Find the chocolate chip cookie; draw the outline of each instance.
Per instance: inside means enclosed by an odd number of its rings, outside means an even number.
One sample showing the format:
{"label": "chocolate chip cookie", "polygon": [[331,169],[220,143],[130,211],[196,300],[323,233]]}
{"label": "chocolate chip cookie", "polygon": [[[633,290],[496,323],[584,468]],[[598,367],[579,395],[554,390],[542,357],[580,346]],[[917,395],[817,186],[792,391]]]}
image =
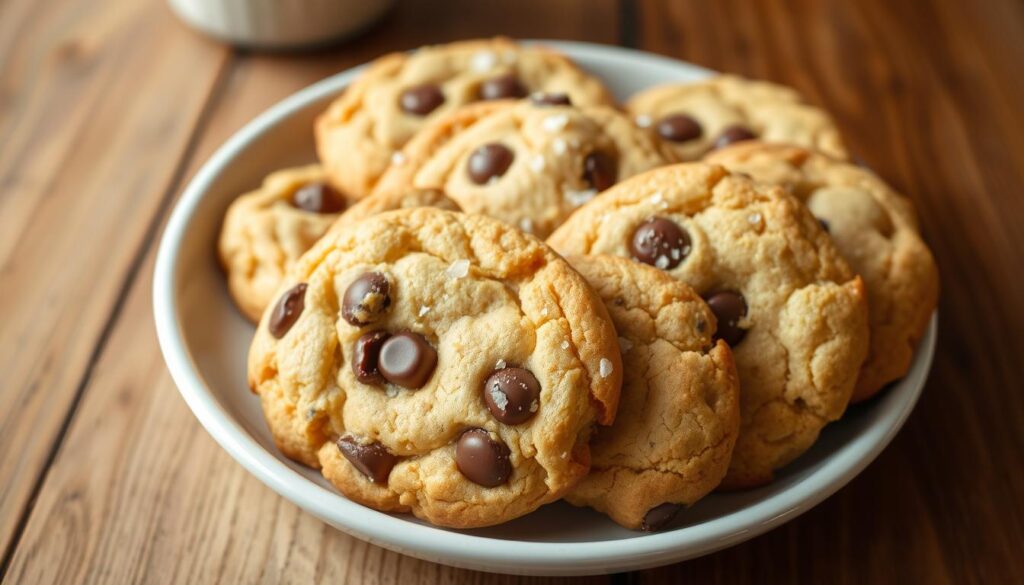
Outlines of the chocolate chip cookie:
{"label": "chocolate chip cookie", "polygon": [[422,207],[383,213],[337,229],[314,246],[293,268],[274,307],[264,315],[249,353],[249,383],[259,397],[276,444],[289,457],[318,468],[345,496],[382,511],[411,512],[437,525],[457,527],[485,526],[510,520],[564,495],[589,470],[589,440],[594,425],[613,421],[623,373],[616,334],[603,304],[578,273],[540,241],[493,219]]}
{"label": "chocolate chip cookie", "polygon": [[503,37],[425,47],[409,53],[397,53],[378,58],[318,119],[315,127],[318,153],[333,181],[347,192],[357,196],[367,195],[388,166],[401,160],[397,152],[428,122],[471,102],[524,97],[537,92],[583,105],[614,103],[611,96],[598,79],[585,73],[563,55],[537,45],[523,46]]}
{"label": "chocolate chip cookie", "polygon": [[267,177],[260,188],[236,199],[228,209],[219,239],[219,256],[227,274],[230,293],[242,313],[253,322],[257,322],[277,290],[287,270],[334,224],[341,226],[357,222],[382,211],[412,207],[429,206],[458,211],[455,203],[436,190],[408,190],[385,192],[354,202],[343,196],[328,183],[324,172],[318,164],[276,172]]}
{"label": "chocolate chip cookie", "polygon": [[814,148],[840,158],[846,158],[846,152],[835,124],[825,111],[809,104],[793,89],[772,83],[747,79],[732,75],[721,75],[698,83],[662,85],[642,91],[631,98],[626,106],[638,125],[647,129],[659,138],[666,155],[677,161],[691,161],[701,158],[707,151],[745,140],[759,138],[764,141],[789,143]]}
{"label": "chocolate chip cookie", "polygon": [[324,234],[350,202],[327,182],[326,174],[318,164],[277,171],[266,177],[258,189],[240,196],[229,207],[221,229],[218,248],[220,261],[226,272],[230,294],[241,312],[252,321],[257,321],[277,289],[287,269]]}
{"label": "chocolate chip cookie", "polygon": [[627,117],[614,109],[603,106],[578,107],[537,99],[474,104],[434,121],[409,142],[403,151],[404,161],[392,167],[380,181],[380,189],[436,188],[442,190],[468,212],[485,214],[542,237],[547,235],[580,205],[619,180],[666,163],[654,142],[646,133],[635,128]]}
{"label": "chocolate chip cookie", "polygon": [[723,340],[714,341],[716,319],[711,310],[691,288],[660,270],[623,258],[602,255],[569,257],[571,264],[585,277],[603,301],[617,330],[623,362],[623,385],[617,416],[613,426],[599,429],[591,444],[592,470],[566,498],[572,504],[592,506],[628,528],[650,531],[664,528],[678,512],[713,490],[725,475],[739,430],[739,384],[731,352]]}
{"label": "chocolate chip cookie", "polygon": [[861,280],[855,276],[815,217],[796,199],[778,187],[765,186],[714,165],[692,163],[664,167],[627,180],[580,209],[550,237],[549,244],[562,254],[614,254],[653,266],[686,283],[704,297],[715,314],[718,325],[716,336],[731,345],[741,384],[741,430],[723,486],[737,488],[770,482],[773,471],[789,463],[813,444],[824,425],[840,417],[848,402],[868,345],[866,294]]}
{"label": "chocolate chip cookie", "polygon": [[937,304],[938,290],[938,273],[932,254],[920,236],[912,202],[894,191],[869,170],[800,147],[749,142],[712,153],[707,160],[750,175],[756,180],[783,186],[808,206],[830,233],[838,249],[864,280],[868,292],[871,339],[868,357],[861,370],[852,399],[858,401],[872,396],[887,384],[905,375],[909,368],[917,345]]}

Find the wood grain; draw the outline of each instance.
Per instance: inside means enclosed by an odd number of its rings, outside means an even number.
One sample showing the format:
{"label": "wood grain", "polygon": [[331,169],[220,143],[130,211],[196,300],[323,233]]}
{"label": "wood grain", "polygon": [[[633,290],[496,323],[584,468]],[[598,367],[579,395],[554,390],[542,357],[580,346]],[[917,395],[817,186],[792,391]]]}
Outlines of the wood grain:
{"label": "wood grain", "polygon": [[163,12],[148,10],[132,0],[110,0],[106,11],[93,10],[78,0],[57,0],[43,4],[25,0],[13,0],[0,6],[0,235],[0,370],[4,373],[0,389],[0,478],[0,551],[7,551],[62,433],[80,389],[127,281],[134,276],[140,246],[152,237],[153,219],[169,198],[168,185],[180,170],[180,161],[228,55],[223,48],[185,36],[166,26]]}
{"label": "wood grain", "polygon": [[600,1],[399,2],[395,12],[361,39],[316,52],[263,55],[222,48],[177,24],[159,0],[8,0],[0,6],[0,318],[0,405],[0,546],[8,552],[0,569],[4,583],[181,582],[507,583],[520,579],[453,569],[391,553],[334,531],[271,492],[231,460],[201,429],[173,387],[157,348],[149,300],[156,232],[183,183],[222,141],[265,107],[311,82],[387,51],[476,36],[554,37],[629,44],[715,68],[788,83],[833,111],[855,153],[918,203],[925,235],[936,252],[943,278],[942,319],[936,365],[922,401],[892,445],[850,485],[804,516],[764,536],[705,558],[664,568],[579,582],[861,582],[996,583],[1024,582],[1018,550],[1024,538],[1024,377],[1019,362],[1024,350],[1023,230],[1024,136],[1024,6],[1017,2],[794,2],[785,8],[749,2]]}
{"label": "wood grain", "polygon": [[[175,391],[156,345],[150,302],[150,286],[155,245],[151,237],[145,244],[145,262],[127,291],[113,328],[85,382],[82,398],[43,484],[5,576],[5,583],[119,582],[349,582],[371,577],[376,582],[492,582],[491,576],[419,561],[359,541],[328,527],[271,492],[231,460],[200,427]],[[530,19],[544,12],[546,4],[509,2],[494,10],[469,1],[451,6],[452,14],[439,12],[429,2],[407,3],[376,30],[370,40],[315,53],[262,55],[239,52],[231,57],[193,152],[167,151],[163,154],[175,161],[187,155],[188,177],[228,136],[274,102],[323,77],[392,50],[401,50],[434,41],[497,34],[529,36]],[[553,27],[546,36],[566,36],[605,42],[615,42],[615,10],[585,11],[583,2],[563,5],[582,27],[575,35],[555,18],[542,19]],[[173,33],[203,44],[200,38],[170,22]],[[167,189],[178,190],[181,182],[168,177]]]}

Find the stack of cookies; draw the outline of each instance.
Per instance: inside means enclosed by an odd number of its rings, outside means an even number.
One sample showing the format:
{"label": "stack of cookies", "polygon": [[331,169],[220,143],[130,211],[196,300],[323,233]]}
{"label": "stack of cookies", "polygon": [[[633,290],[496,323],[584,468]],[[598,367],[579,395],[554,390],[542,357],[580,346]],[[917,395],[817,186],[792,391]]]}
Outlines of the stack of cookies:
{"label": "stack of cookies", "polygon": [[756,488],[811,447],[825,425],[840,418],[851,401],[866,400],[905,374],[937,300],[936,265],[919,234],[912,204],[868,170],[850,163],[831,117],[788,88],[731,76],[648,89],[619,106],[599,80],[552,50],[499,38],[431,47],[378,59],[320,116],[314,128],[320,164],[274,172],[256,191],[240,196],[227,212],[218,248],[231,294],[242,312],[258,324],[248,358],[248,376],[280,451],[318,470],[347,497],[380,511],[412,513],[437,525],[464,528],[504,523],[558,499],[596,509],[632,530],[659,530],[712,490]]}

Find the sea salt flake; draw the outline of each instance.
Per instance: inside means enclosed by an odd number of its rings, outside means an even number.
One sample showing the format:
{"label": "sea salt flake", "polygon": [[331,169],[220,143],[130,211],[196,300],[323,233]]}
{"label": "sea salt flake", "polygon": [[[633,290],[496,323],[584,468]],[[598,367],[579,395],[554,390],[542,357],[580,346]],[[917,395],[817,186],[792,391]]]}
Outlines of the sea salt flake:
{"label": "sea salt flake", "polygon": [[653,121],[650,115],[642,114],[635,117],[635,122],[638,127],[645,128],[650,127]]}
{"label": "sea salt flake", "polygon": [[481,51],[474,54],[471,59],[471,68],[478,72],[484,72],[489,71],[494,68],[498,61],[498,56],[492,51]]}
{"label": "sea salt flake", "polygon": [[532,170],[538,173],[542,172],[546,166],[546,161],[543,155],[538,154],[532,157],[529,162],[529,165]]}
{"label": "sea salt flake", "polygon": [[592,200],[597,193],[595,189],[576,190],[570,189],[565,190],[565,199],[574,206],[580,206]]}
{"label": "sea salt flake", "polygon": [[568,349],[570,344],[569,343],[568,341],[562,341],[560,345],[563,350],[567,350]]}
{"label": "sea salt flake", "polygon": [[618,337],[618,341],[620,348],[621,352],[628,352],[633,347],[633,343],[629,340],[623,337]]}
{"label": "sea salt flake", "polygon": [[493,402],[502,412],[506,411],[508,400],[507,396],[502,392],[497,384],[492,384],[488,390]]}
{"label": "sea salt flake", "polygon": [[394,166],[400,166],[404,164],[407,160],[406,156],[403,152],[399,151],[394,151],[391,157],[391,164]]}
{"label": "sea salt flake", "polygon": [[602,358],[599,363],[599,373],[602,378],[607,378],[612,374],[613,370],[613,366],[611,361],[606,358]]}
{"label": "sea salt flake", "polygon": [[445,271],[447,276],[452,279],[458,279],[467,276],[469,269],[470,261],[466,259],[460,259],[454,261]]}
{"label": "sea salt flake", "polygon": [[399,393],[399,389],[393,386],[388,386],[385,391],[387,397],[392,398],[397,397]]}
{"label": "sea salt flake", "polygon": [[548,309],[547,307],[543,307],[541,311],[541,316],[546,317],[548,316]]}
{"label": "sea salt flake", "polygon": [[753,224],[757,224],[761,222],[762,218],[761,214],[758,212],[754,212],[749,215],[747,219],[749,223]]}
{"label": "sea salt flake", "polygon": [[567,144],[565,140],[560,138],[558,138],[553,141],[552,146],[554,152],[558,155],[562,155],[566,153],[568,148]]}
{"label": "sea salt flake", "polygon": [[496,363],[495,364],[495,369],[499,370],[502,369],[506,368],[507,362],[503,359],[498,359]]}
{"label": "sea salt flake", "polygon": [[524,232],[529,233],[533,233],[533,221],[529,218],[522,218],[518,223],[519,229]]}
{"label": "sea salt flake", "polygon": [[539,405],[538,401],[535,400],[531,402],[531,404],[529,410],[531,413],[535,413],[539,409]]}
{"label": "sea salt flake", "polygon": [[568,453],[566,452],[562,452],[560,457],[563,459],[566,459],[568,455]]}
{"label": "sea salt flake", "polygon": [[569,122],[568,116],[564,114],[548,115],[542,122],[542,127],[547,131],[552,133],[559,132],[565,129]]}
{"label": "sea salt flake", "polygon": [[423,305],[421,305],[418,312],[418,316],[422,317],[423,316],[427,314],[431,309],[431,307]]}
{"label": "sea salt flake", "polygon": [[681,257],[681,250],[677,248],[673,248],[670,252],[671,256],[672,256],[672,260],[679,260]]}
{"label": "sea salt flake", "polygon": [[670,262],[668,258],[664,255],[659,255],[656,259],[655,266],[660,269],[667,269]]}
{"label": "sea salt flake", "polygon": [[657,192],[649,198],[649,202],[653,205],[657,205],[661,204],[664,200],[662,192]]}

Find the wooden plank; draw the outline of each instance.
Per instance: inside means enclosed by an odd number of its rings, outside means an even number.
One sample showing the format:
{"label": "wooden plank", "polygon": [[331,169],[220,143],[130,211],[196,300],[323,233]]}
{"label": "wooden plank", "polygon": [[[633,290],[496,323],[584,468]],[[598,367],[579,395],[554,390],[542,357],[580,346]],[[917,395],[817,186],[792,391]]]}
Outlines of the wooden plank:
{"label": "wooden plank", "polygon": [[[40,493],[4,580],[11,583],[74,582],[308,582],[512,582],[513,578],[458,570],[401,556],[351,538],[319,522],[271,492],[232,461],[202,430],[174,389],[156,345],[149,297],[154,244],[151,240],[143,268],[131,286],[110,337],[86,385],[80,405]],[[427,1],[399,3],[399,9],[366,38],[334,49],[305,54],[241,55],[234,63],[185,175],[190,176],[215,147],[258,112],[288,94],[324,76],[382,53],[436,41],[501,33],[522,36],[555,36],[614,42],[616,33],[612,3],[575,2],[559,5],[557,19],[546,2],[521,3],[510,0],[503,4],[459,2],[443,10]]]}
{"label": "wooden plank", "polygon": [[949,1],[913,3],[874,0],[858,2],[799,2],[784,9],[736,1],[706,3],[640,2],[638,18],[640,47],[721,69],[791,84],[834,112],[854,152],[915,200],[942,273],[941,329],[934,370],[921,402],[905,428],[885,453],[849,486],[805,516],[761,538],[690,563],[640,574],[637,581],[794,582],[1023,582],[1024,568],[1017,551],[1024,536],[1024,466],[1024,376],[1019,361],[1024,352],[1024,282],[1020,261],[1024,232],[1018,225],[1024,211],[1019,185],[1024,184],[1024,90],[1019,73],[1024,67],[1024,5],[1012,2],[964,3]]}
{"label": "wooden plank", "polygon": [[152,236],[153,218],[170,194],[169,187],[228,53],[224,49],[167,26],[168,15],[159,2],[142,3],[129,0],[96,2],[11,0],[0,5],[0,282],[0,371],[5,372],[0,387],[0,478],[0,547],[4,559],[60,435],[114,307],[133,273],[142,242]]}

